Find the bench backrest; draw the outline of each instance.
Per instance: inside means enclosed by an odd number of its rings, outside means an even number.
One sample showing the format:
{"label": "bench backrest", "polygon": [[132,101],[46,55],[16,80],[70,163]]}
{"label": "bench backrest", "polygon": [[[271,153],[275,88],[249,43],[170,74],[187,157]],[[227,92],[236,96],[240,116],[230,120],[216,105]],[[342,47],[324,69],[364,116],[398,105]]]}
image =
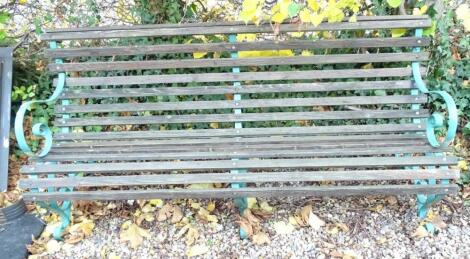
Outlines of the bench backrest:
{"label": "bench backrest", "polygon": [[[225,136],[295,134],[333,134],[420,131],[425,130],[421,123],[413,123],[413,119],[429,117],[428,110],[415,108],[426,101],[427,97],[418,93],[411,79],[411,62],[427,61],[428,53],[415,51],[431,42],[426,38],[408,36],[397,38],[391,37],[391,29],[411,29],[428,27],[432,24],[427,16],[379,16],[375,17],[358,17],[358,22],[323,23],[318,26],[308,24],[248,25],[236,22],[229,23],[177,24],[61,29],[46,32],[41,39],[52,42],[52,48],[58,41],[61,47],[46,50],[46,56],[55,59],[47,68],[54,73],[67,73],[64,90],[60,97],[62,101],[55,108],[57,115],[55,125],[59,127],[72,127],[72,133],[58,133],[58,139],[93,139],[95,130],[112,131],[109,136],[114,138],[122,130],[137,132],[125,135],[129,138],[171,137],[183,134],[201,137],[210,136]],[[192,132],[168,131],[174,129],[196,129]],[[251,38],[256,35],[255,41],[239,41],[245,38]],[[61,84],[60,79],[54,79],[54,85]],[[294,39],[291,34],[304,34]],[[143,129],[154,133],[141,133]]]}

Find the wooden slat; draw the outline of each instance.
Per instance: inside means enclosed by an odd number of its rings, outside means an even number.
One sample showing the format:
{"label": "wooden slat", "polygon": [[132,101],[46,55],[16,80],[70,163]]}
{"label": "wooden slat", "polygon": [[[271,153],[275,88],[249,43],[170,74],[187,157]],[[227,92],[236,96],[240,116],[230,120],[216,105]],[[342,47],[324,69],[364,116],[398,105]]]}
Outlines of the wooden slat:
{"label": "wooden slat", "polygon": [[254,151],[277,150],[308,150],[319,149],[323,150],[328,149],[375,148],[381,148],[400,147],[412,144],[416,146],[425,146],[429,144],[425,138],[412,140],[407,139],[403,140],[374,140],[366,141],[362,140],[343,142],[302,142],[280,143],[259,143],[255,144],[233,143],[228,143],[215,145],[211,144],[189,145],[161,145],[127,146],[99,147],[88,147],[62,148],[56,148],[50,151],[50,154],[71,154],[86,153],[90,154],[111,153],[128,153],[126,154],[141,152],[159,153],[178,152],[201,152],[231,152]]}
{"label": "wooden slat", "polygon": [[[218,26],[207,26],[201,24],[198,26],[174,27],[146,28],[132,28],[116,30],[88,31],[46,33],[41,35],[41,40],[52,40],[97,39],[122,38],[127,37],[143,37],[166,36],[202,35],[225,34],[250,33],[273,33],[273,26],[269,24],[263,24],[258,26],[254,25],[240,25]],[[421,20],[411,19],[409,20],[390,20],[380,21],[376,20],[368,21],[348,22],[332,23],[323,23],[317,26],[310,24],[280,24],[278,32],[317,31],[350,30],[394,29],[397,28],[418,28],[429,27],[432,25],[430,19],[423,19]]]}
{"label": "wooden slat", "polygon": [[62,99],[91,98],[135,97],[158,96],[185,95],[204,95],[246,93],[269,93],[292,92],[310,92],[333,91],[356,90],[362,90],[409,89],[414,88],[413,82],[409,80],[396,80],[392,81],[376,81],[342,82],[327,82],[321,83],[317,82],[305,83],[279,84],[249,84],[238,86],[204,86],[182,87],[167,87],[135,88],[101,89],[65,89],[60,97]]}
{"label": "wooden slat", "polygon": [[113,191],[87,191],[65,192],[29,192],[23,194],[23,198],[27,201],[52,201],[75,200],[126,200],[149,199],[159,198],[164,199],[187,198],[211,198],[215,199],[245,197],[257,197],[298,196],[302,197],[313,196],[329,196],[333,197],[340,196],[363,195],[398,195],[423,194],[447,194],[456,193],[459,189],[458,185],[454,184],[440,184],[438,185],[370,185],[366,186],[362,185],[356,186],[318,186],[296,187],[281,187],[247,188],[231,189],[227,188],[221,189],[204,189],[200,190],[194,189],[175,189],[141,190]]}
{"label": "wooden slat", "polygon": [[350,135],[328,136],[267,136],[249,137],[209,138],[193,138],[184,137],[180,139],[139,140],[123,140],[101,141],[90,141],[57,143],[53,144],[53,147],[69,148],[86,147],[103,147],[108,146],[112,147],[125,146],[146,146],[150,145],[155,146],[160,146],[201,145],[207,145],[214,146],[218,144],[233,144],[237,143],[239,145],[269,143],[298,143],[296,142],[306,143],[310,142],[317,143],[345,142],[345,143],[357,141],[369,141],[384,140],[385,137],[388,140],[418,140],[427,139],[426,136],[419,134],[369,134],[365,135]]}
{"label": "wooden slat", "polygon": [[427,95],[412,96],[410,95],[392,95],[390,96],[358,96],[336,97],[308,98],[292,98],[270,99],[259,99],[216,101],[188,101],[184,102],[132,103],[99,104],[77,105],[58,105],[55,109],[55,113],[94,113],[118,112],[163,111],[190,110],[219,109],[224,109],[274,107],[330,106],[351,105],[368,105],[391,104],[427,103]]}
{"label": "wooden slat", "polygon": [[197,68],[220,67],[259,66],[270,65],[268,66],[279,65],[295,65],[318,64],[364,63],[406,62],[421,61],[426,61],[430,53],[424,52],[405,52],[403,53],[389,53],[367,54],[344,54],[322,55],[304,56],[282,57],[241,58],[237,59],[228,58],[208,59],[183,59],[163,60],[141,61],[123,61],[101,62],[63,63],[49,63],[48,68],[51,72],[92,71],[127,70],[161,69],[180,68]]}
{"label": "wooden slat", "polygon": [[117,153],[95,152],[80,153],[80,152],[57,154],[53,152],[45,157],[40,159],[40,161],[56,162],[77,161],[89,162],[94,161],[144,161],[167,160],[183,160],[206,159],[231,159],[236,158],[240,159],[261,158],[284,158],[307,157],[349,156],[387,155],[405,153],[423,153],[444,152],[449,150],[434,148],[428,145],[413,145],[405,144],[405,145],[394,147],[375,147],[371,146],[367,147],[351,148],[315,149],[287,149],[283,148],[279,150],[239,150],[235,148],[229,151],[187,152],[182,151],[176,152],[167,151],[151,152],[121,152]]}
{"label": "wooden slat", "polygon": [[151,131],[130,131],[108,132],[87,132],[55,133],[54,139],[60,141],[66,141],[70,140],[74,141],[85,140],[121,140],[132,139],[132,140],[143,139],[182,138],[180,137],[193,138],[221,137],[248,136],[246,137],[265,136],[276,136],[283,135],[287,136],[304,135],[347,134],[378,133],[399,133],[424,131],[427,125],[423,122],[421,123],[387,124],[357,125],[321,126],[309,127],[283,127],[261,128],[225,129],[205,129],[183,130]]}
{"label": "wooden slat", "polygon": [[20,187],[24,189],[35,188],[62,187],[97,187],[120,186],[135,186],[160,185],[210,183],[234,183],[239,182],[252,183],[275,182],[290,182],[294,180],[297,182],[312,181],[316,182],[321,181],[365,181],[388,180],[409,180],[432,179],[459,179],[459,170],[455,169],[419,169],[417,170],[405,169],[403,170],[367,170],[335,171],[307,171],[285,172],[252,173],[242,174],[219,173],[185,174],[143,175],[121,176],[89,177],[74,177],[39,179],[24,179],[20,180]]}
{"label": "wooden slat", "polygon": [[241,51],[266,50],[303,49],[318,49],[325,48],[329,49],[338,48],[368,48],[391,47],[424,47],[430,44],[430,38],[402,37],[399,38],[362,38],[323,40],[310,40],[262,41],[229,43],[225,42],[215,43],[174,44],[145,45],[141,46],[94,47],[70,48],[45,49],[45,56],[49,58],[62,58],[85,57],[134,55],[177,53],[210,52]]}
{"label": "wooden slat", "polygon": [[194,161],[156,162],[113,163],[77,164],[40,164],[23,166],[20,171],[27,174],[56,173],[70,173],[74,172],[99,173],[153,171],[190,170],[194,171],[201,170],[226,170],[243,168],[246,169],[267,169],[290,168],[318,168],[359,167],[392,167],[415,166],[449,165],[456,164],[458,160],[456,157],[361,157],[357,158],[343,158],[339,159],[335,158],[297,159],[274,159],[252,160],[228,160]]}
{"label": "wooden slat", "polygon": [[428,110],[364,110],[360,111],[339,111],[317,112],[283,112],[261,113],[227,114],[170,115],[152,116],[131,116],[109,117],[73,118],[63,118],[55,120],[55,125],[60,126],[83,126],[106,125],[164,124],[169,123],[191,123],[214,122],[238,122],[261,121],[283,121],[306,120],[331,120],[354,119],[368,119],[391,118],[425,118],[429,116]]}
{"label": "wooden slat", "polygon": [[[192,23],[176,23],[156,24],[134,25],[118,25],[106,26],[84,27],[63,28],[45,29],[45,33],[49,33],[51,34],[61,32],[73,32],[94,31],[117,30],[142,29],[151,29],[174,28],[178,28],[183,29],[189,27],[199,27],[203,26],[206,27],[223,26],[244,25],[248,25],[244,22],[240,21],[225,21],[221,22],[214,22]],[[381,16],[380,15],[376,16],[358,16],[356,21],[380,21],[413,20],[424,20],[429,19],[429,15],[385,15]],[[349,18],[343,18],[343,22],[348,22]],[[260,22],[263,23],[269,23],[269,21]],[[255,23],[250,22],[248,24],[252,25]]]}
{"label": "wooden slat", "polygon": [[[189,74],[175,74],[131,76],[101,77],[80,77],[66,78],[66,85],[71,86],[91,86],[98,85],[102,86],[109,85],[136,85],[153,84],[176,83],[207,82],[222,82],[245,81],[269,81],[284,80],[341,79],[393,77],[406,77],[411,76],[411,67],[403,67],[401,68],[388,68],[366,69],[355,69],[300,71],[253,72],[231,73],[211,73]],[[57,85],[57,79],[54,79],[54,85]]]}

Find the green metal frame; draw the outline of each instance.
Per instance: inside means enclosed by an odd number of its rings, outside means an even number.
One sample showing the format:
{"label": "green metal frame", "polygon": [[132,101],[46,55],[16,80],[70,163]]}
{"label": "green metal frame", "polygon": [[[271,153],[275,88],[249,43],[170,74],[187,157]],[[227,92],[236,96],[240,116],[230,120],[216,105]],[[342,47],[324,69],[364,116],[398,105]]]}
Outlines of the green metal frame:
{"label": "green metal frame", "polygon": [[[443,141],[439,141],[436,136],[435,131],[437,129],[443,128],[445,117],[440,113],[433,113],[427,120],[426,135],[429,142],[433,147],[444,147],[448,146],[455,136],[457,130],[458,120],[458,111],[455,103],[452,97],[446,91],[429,91],[424,82],[421,76],[420,69],[420,62],[412,62],[412,73],[415,86],[419,89],[415,90],[412,90],[412,95],[418,95],[420,92],[431,95],[435,95],[443,99],[446,105],[448,118],[447,121],[447,132]],[[430,206],[437,201],[442,198],[442,195],[431,195],[417,194],[418,212],[418,216],[424,218],[427,216]],[[429,180],[416,180],[414,184],[438,184],[434,178]],[[423,29],[415,29],[415,37],[422,37],[423,33]],[[429,223],[425,225],[428,231],[434,232],[434,226]],[[442,153],[434,153],[426,155],[430,156],[446,156]],[[412,109],[417,110],[420,108],[418,104],[413,104]],[[420,47],[415,47],[412,52],[420,52]],[[448,184],[450,180],[441,180],[441,184]],[[420,123],[420,119],[414,119],[413,123]],[[430,165],[429,169],[435,168]]]}
{"label": "green metal frame", "polygon": [[[243,197],[241,198],[236,198],[234,202],[238,209],[241,215],[248,207],[247,197]],[[246,187],[246,183],[232,183],[230,188],[236,188],[234,189]],[[229,172],[235,174],[242,173],[247,173],[247,169],[236,169]],[[244,239],[248,237],[248,235],[244,229],[240,228],[240,237]],[[229,37],[229,42],[233,43],[237,41],[236,34],[230,34]],[[241,94],[234,94],[234,101],[236,102],[241,100]],[[234,50],[231,54],[231,58],[238,59],[238,52]],[[235,122],[235,128],[238,129],[244,128],[241,122]],[[240,73],[240,67],[233,67],[232,70],[233,73]],[[239,109],[234,109],[234,114],[241,114],[243,110]],[[235,87],[239,87],[241,84],[241,82],[234,82],[233,85]],[[231,160],[239,160],[237,157]]]}
{"label": "green metal frame", "polygon": [[[65,87],[66,73],[59,73],[58,78],[57,85],[52,95],[47,100],[37,100],[25,102],[21,105],[15,117],[14,130],[19,148],[26,154],[31,157],[40,158],[46,156],[51,149],[53,141],[53,134],[49,126],[43,123],[37,123],[33,125],[32,130],[33,135],[44,139],[44,146],[39,152],[34,153],[27,142],[24,133],[23,123],[26,112],[31,110],[31,107],[36,104],[48,104],[56,101]],[[71,211],[72,201],[65,201],[61,203],[55,202],[38,202],[38,205],[58,214],[60,218],[60,224],[57,228],[53,230],[53,235],[55,239],[60,240],[63,232],[70,223],[71,217]],[[48,192],[53,192],[58,191],[62,192],[71,191],[73,188],[61,188],[57,190],[56,188],[48,188]],[[57,48],[57,43],[54,41],[49,43],[51,49]],[[64,133],[69,132],[69,128],[64,128],[66,127],[60,129]],[[70,102],[67,100],[62,101],[62,105],[66,105]],[[54,63],[62,63],[62,59],[56,59]],[[53,178],[56,176],[50,173],[47,178]],[[39,192],[40,190],[36,188],[31,191]],[[74,174],[70,174],[69,177],[74,177]],[[38,178],[35,175],[30,178]]]}

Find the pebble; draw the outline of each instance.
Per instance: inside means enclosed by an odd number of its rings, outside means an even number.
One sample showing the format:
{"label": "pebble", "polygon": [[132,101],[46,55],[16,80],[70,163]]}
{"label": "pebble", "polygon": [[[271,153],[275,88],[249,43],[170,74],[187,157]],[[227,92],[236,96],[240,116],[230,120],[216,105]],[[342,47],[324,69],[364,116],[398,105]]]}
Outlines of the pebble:
{"label": "pebble", "polygon": [[[319,230],[305,227],[296,229],[292,234],[280,235],[276,233],[272,225],[277,221],[287,222],[289,217],[305,204],[307,199],[295,198],[271,199],[266,201],[275,207],[275,213],[268,219],[261,222],[261,229],[270,236],[271,243],[264,245],[255,245],[249,240],[241,240],[238,235],[235,210],[215,212],[220,222],[214,227],[195,221],[200,236],[196,244],[205,244],[210,250],[199,258],[305,258],[331,258],[334,254],[358,258],[469,258],[470,252],[470,215],[470,207],[464,207],[459,197],[450,197],[447,202],[457,203],[456,210],[452,215],[441,212],[443,201],[433,206],[434,214],[441,216],[447,226],[432,237],[417,239],[411,236],[422,221],[416,215],[415,202],[412,197],[398,197],[398,205],[390,206],[385,205],[379,212],[369,211],[370,207],[381,202],[379,198],[369,198],[323,199],[313,201],[314,213],[331,225],[338,222],[346,224],[350,231],[333,234],[328,233],[325,226]],[[96,226],[92,235],[74,246],[66,245],[50,256],[54,258],[74,257],[87,258],[102,258],[101,253],[106,248],[106,254],[115,254],[122,259],[133,258],[183,258],[189,248],[186,244],[184,238],[175,239],[179,229],[169,223],[151,222],[150,227],[151,238],[145,239],[141,246],[135,250],[119,240],[119,228],[125,220],[113,214],[95,220]]]}

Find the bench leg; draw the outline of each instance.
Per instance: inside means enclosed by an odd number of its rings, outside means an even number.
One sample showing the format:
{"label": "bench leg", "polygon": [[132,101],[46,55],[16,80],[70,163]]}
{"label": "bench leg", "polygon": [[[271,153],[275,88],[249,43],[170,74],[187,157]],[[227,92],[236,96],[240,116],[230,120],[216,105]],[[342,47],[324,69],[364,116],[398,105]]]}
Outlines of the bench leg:
{"label": "bench leg", "polygon": [[58,240],[62,240],[62,234],[65,229],[70,225],[71,221],[71,208],[72,202],[70,201],[65,201],[60,205],[56,202],[38,202],[39,206],[43,207],[49,210],[50,211],[58,214],[60,218],[60,225],[53,230],[53,235],[54,239]]}
{"label": "bench leg", "polygon": [[[243,215],[243,213],[248,207],[248,202],[247,197],[242,197],[240,198],[235,198],[234,201],[235,206],[238,208],[240,215]],[[230,188],[235,188],[235,189],[247,187],[245,183],[232,183]],[[240,238],[244,239],[248,238],[248,235],[245,230],[241,227],[240,226],[239,232]],[[231,173],[237,174],[240,173],[247,173],[247,170],[239,169],[237,170],[231,170]]]}

